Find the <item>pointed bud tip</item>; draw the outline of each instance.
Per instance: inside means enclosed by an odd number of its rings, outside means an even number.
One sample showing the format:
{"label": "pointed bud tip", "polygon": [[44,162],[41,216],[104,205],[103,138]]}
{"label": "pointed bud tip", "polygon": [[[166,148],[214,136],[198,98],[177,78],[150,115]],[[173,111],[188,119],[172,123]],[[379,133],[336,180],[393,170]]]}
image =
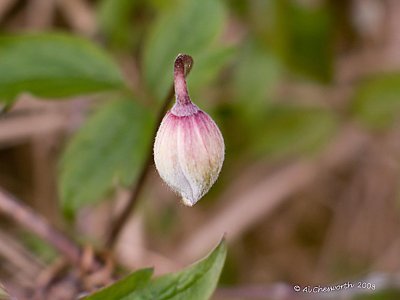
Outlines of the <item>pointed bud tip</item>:
{"label": "pointed bud tip", "polygon": [[191,200],[187,198],[183,197],[182,196],[182,201],[185,206],[192,207],[197,203],[197,200]]}
{"label": "pointed bud tip", "polygon": [[183,198],[182,201],[186,206],[192,207],[206,194],[217,179],[221,170],[224,159],[224,153],[225,149],[222,134],[213,120],[204,112],[196,108],[198,111],[190,115],[184,114],[180,116],[175,115],[173,111],[168,112],[164,118],[157,133],[154,146],[154,155],[155,165],[159,174],[166,183],[178,194]]}

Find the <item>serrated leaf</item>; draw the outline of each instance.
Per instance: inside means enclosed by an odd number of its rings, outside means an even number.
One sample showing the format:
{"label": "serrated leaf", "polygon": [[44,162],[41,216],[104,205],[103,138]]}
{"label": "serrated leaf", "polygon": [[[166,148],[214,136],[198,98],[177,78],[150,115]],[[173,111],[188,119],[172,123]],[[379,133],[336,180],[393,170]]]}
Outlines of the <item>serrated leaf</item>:
{"label": "serrated leaf", "polygon": [[400,111],[400,73],[394,73],[392,74],[383,74],[372,77],[362,82],[358,87],[355,93],[352,104],[352,110],[356,117],[370,127],[378,129],[383,129],[392,125],[396,120]]}
{"label": "serrated leaf", "polygon": [[173,72],[172,68],[175,57],[180,53],[186,53],[194,57],[196,64],[196,56],[206,50],[212,43],[221,31],[224,24],[226,14],[223,4],[218,0],[180,0],[175,2],[171,5],[170,9],[159,16],[151,30],[144,49],[144,70],[145,78],[148,88],[159,101],[166,95],[173,78]]}
{"label": "serrated leaf", "polygon": [[275,0],[276,10],[276,14],[273,37],[273,42],[278,54],[289,68],[296,73],[324,82],[328,82],[332,79],[333,69],[333,19],[328,2],[323,0],[313,4],[306,4],[296,0]]}
{"label": "serrated leaf", "polygon": [[123,88],[125,83],[118,68],[104,51],[86,39],[70,35],[53,33],[55,34],[35,34],[0,37],[0,100],[11,102],[21,93],[30,93],[41,98],[61,98],[90,93]]}
{"label": "serrated leaf", "polygon": [[135,290],[143,288],[147,285],[150,280],[153,273],[153,269],[143,269],[133,273],[113,284],[105,288],[100,290],[93,294],[83,298],[82,300],[116,300],[123,299],[131,294]]}
{"label": "serrated leaf", "polygon": [[[185,269],[184,270],[173,274],[169,274],[156,278],[152,281],[143,289],[138,290],[130,295],[120,300],[192,300],[206,300],[210,298],[216,287],[225,261],[226,253],[226,245],[224,239],[206,258]],[[116,299],[109,299],[112,300],[118,300]]]}
{"label": "serrated leaf", "polygon": [[83,205],[98,202],[116,187],[120,184],[127,186],[132,184],[136,178],[139,171],[143,165],[151,140],[151,131],[153,127],[153,116],[148,109],[144,108],[132,99],[121,99],[106,104],[98,109],[71,140],[61,160],[59,187],[62,204],[66,213],[73,215],[76,210]]}

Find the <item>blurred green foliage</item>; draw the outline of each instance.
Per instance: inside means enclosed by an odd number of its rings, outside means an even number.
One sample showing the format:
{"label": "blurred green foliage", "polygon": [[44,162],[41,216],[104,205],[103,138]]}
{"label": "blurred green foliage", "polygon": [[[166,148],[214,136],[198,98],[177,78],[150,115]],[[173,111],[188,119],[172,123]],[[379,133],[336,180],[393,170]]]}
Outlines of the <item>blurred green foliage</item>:
{"label": "blurred green foliage", "polygon": [[60,167],[60,195],[65,212],[72,216],[77,209],[86,204],[93,203],[100,200],[120,184],[126,186],[132,184],[143,165],[152,139],[151,134],[154,124],[152,113],[133,99],[127,98],[113,100],[100,107],[73,138],[70,142],[63,156]]}
{"label": "blurred green foliage", "polygon": [[13,101],[20,94],[26,92],[42,98],[59,98],[102,91],[119,89],[124,86],[123,78],[118,68],[104,51],[85,39],[65,34],[33,34],[0,37],[0,99],[7,102]]}
{"label": "blurred green foliage", "polygon": [[[207,109],[220,124],[227,144],[228,159],[240,160],[249,155],[254,158],[273,159],[316,152],[335,134],[340,118],[337,112],[327,108],[304,106],[290,93],[283,96],[278,93],[294,77],[289,74],[301,75],[316,84],[331,82],[333,73],[335,36],[333,32],[335,11],[328,0],[311,3],[292,0],[255,1],[246,3],[212,0],[199,1],[193,0],[155,1],[101,0],[98,5],[98,16],[101,33],[107,40],[108,52],[88,40],[69,34],[52,33],[8,36],[0,38],[0,98],[11,103],[20,93],[30,93],[42,98],[62,98],[102,91],[125,91],[126,99],[115,100],[119,95],[105,94],[108,103],[97,108],[95,113],[71,140],[61,160],[59,184],[61,202],[70,215],[82,206],[106,198],[119,184],[127,186],[133,184],[151,142],[151,130],[155,125],[153,116],[159,108],[154,104],[163,100],[172,82],[174,56],[182,52],[190,53],[195,59],[193,71],[188,78],[189,89],[194,101]],[[399,74],[378,74],[359,84],[353,98],[349,100],[352,116],[372,127],[387,127],[395,121],[399,108]],[[110,58],[114,52],[132,54],[138,61],[142,91],[130,91],[116,63]],[[235,33],[235,22],[243,22],[241,31]],[[145,20],[142,24],[134,18],[141,14]],[[153,103],[153,108],[145,107],[140,103]]]}
{"label": "blurred green foliage", "polygon": [[233,59],[236,52],[236,49],[232,46],[216,46],[199,54],[196,58],[195,66],[196,70],[195,72],[191,73],[187,80],[189,92],[195,102],[202,101],[201,99],[197,100],[199,98],[203,95],[205,91],[209,89],[209,87],[223,68]]}
{"label": "blurred green foliage", "polygon": [[368,127],[376,129],[385,129],[395,124],[395,121],[399,119],[400,105],[400,73],[389,73],[385,74],[380,74],[366,79],[360,83],[355,92],[351,108],[354,115],[364,123]]}
{"label": "blurred green foliage", "polygon": [[257,155],[262,157],[266,155],[281,158],[282,156],[312,152],[324,145],[335,132],[336,124],[335,116],[330,111],[316,108],[310,108],[290,106],[275,106],[266,112],[265,119],[261,119],[259,125],[255,124],[254,130],[258,135],[258,140],[254,142],[252,147]]}
{"label": "blurred green foliage", "polygon": [[327,1],[319,1],[305,5],[296,0],[275,0],[275,21],[273,26],[272,43],[278,54],[290,69],[298,73],[323,82],[327,82],[331,81],[333,72],[333,25],[334,27],[332,12]]}
{"label": "blurred green foliage", "polygon": [[[331,140],[344,121],[360,121],[367,128],[388,129],[396,123],[400,109],[400,77],[399,73],[375,74],[353,85],[354,93],[345,102],[343,111],[333,109],[325,99],[317,99],[305,105],[300,96],[286,87],[294,82],[300,85],[306,82],[308,88],[327,86],[335,88],[335,61],[338,57],[336,35],[337,11],[332,8],[332,1],[264,0],[243,1],[195,0],[103,0],[98,2],[97,15],[103,46],[74,34],[56,33],[4,36],[0,38],[0,99],[4,102],[13,102],[21,93],[29,93],[44,99],[56,99],[106,91],[100,97],[102,102],[69,142],[60,162],[59,183],[60,198],[67,215],[72,216],[83,206],[97,203],[112,193],[118,185],[128,186],[134,183],[151,146],[154,118],[171,85],[173,77],[173,62],[178,53],[187,53],[194,57],[194,67],[188,78],[189,91],[195,103],[208,111],[221,127],[227,147],[226,169],[247,159],[269,161],[314,154]],[[225,250],[218,249],[217,254],[186,271],[150,281],[150,270],[135,273],[119,283],[122,292],[129,285],[132,289],[141,281],[156,293],[180,292],[171,295],[171,299],[190,299],[187,294],[208,295],[213,290],[225,257]],[[131,90],[118,65],[112,58],[121,54],[136,61],[139,90]],[[134,294],[140,299],[150,299],[147,293],[138,290]],[[219,185],[223,186],[224,170]],[[342,112],[351,113],[343,119]]]}
{"label": "blurred green foliage", "polygon": [[[204,55],[205,53],[213,43],[222,30],[226,19],[226,12],[220,2],[215,0],[206,0],[202,1],[192,0],[187,0],[178,2],[160,15],[156,19],[149,30],[143,51],[143,60],[144,76],[150,92],[160,101],[165,97],[173,79],[173,72],[171,68],[175,57],[180,53],[188,53],[195,58],[201,54]],[[195,62],[197,69],[197,58]],[[211,52],[210,55],[216,55]],[[201,61],[207,61],[207,58]]]}
{"label": "blurred green foliage", "polygon": [[135,29],[131,20],[134,12],[138,5],[139,1],[135,0],[101,0],[98,6],[98,19],[102,32],[109,41],[110,44],[118,48],[122,47],[123,48],[128,47],[133,45],[133,39],[135,36]]}
{"label": "blurred green foliage", "polygon": [[267,106],[270,104],[275,87],[279,82],[282,75],[282,67],[276,57],[270,52],[268,48],[262,46],[257,40],[249,38],[240,49],[240,53],[238,55],[238,62],[235,73],[233,87],[235,94],[235,99],[237,102],[248,103],[251,98],[251,105],[242,105],[246,112],[247,113],[257,114]]}

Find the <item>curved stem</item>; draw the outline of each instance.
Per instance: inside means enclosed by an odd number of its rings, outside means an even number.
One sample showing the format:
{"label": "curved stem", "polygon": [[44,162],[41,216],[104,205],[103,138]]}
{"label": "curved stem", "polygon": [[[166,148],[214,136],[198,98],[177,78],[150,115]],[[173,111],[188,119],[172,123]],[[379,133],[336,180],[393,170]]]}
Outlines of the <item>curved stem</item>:
{"label": "curved stem", "polygon": [[188,93],[186,81],[185,77],[188,75],[193,65],[193,60],[191,56],[184,54],[180,54],[175,58],[174,69],[174,84],[176,99],[177,103],[182,105],[189,104],[191,101]]}
{"label": "curved stem", "polygon": [[[144,186],[145,181],[153,163],[153,146],[152,144],[148,150],[148,155],[139,175],[138,179],[133,187],[128,201],[120,215],[116,217],[115,221],[111,227],[106,242],[107,247],[112,248],[118,239],[124,226],[128,220],[138,200],[140,194]],[[174,83],[170,88],[168,93],[158,114],[155,127],[152,135],[154,141],[159,127],[172,101],[175,87],[176,98],[178,103],[185,104],[180,102],[182,98],[177,95],[187,95],[187,100],[184,96],[183,101],[190,100],[187,90],[185,77],[188,75],[193,65],[193,59],[191,56],[184,54],[180,54],[175,58],[174,69]],[[177,82],[181,89],[177,88]]]}

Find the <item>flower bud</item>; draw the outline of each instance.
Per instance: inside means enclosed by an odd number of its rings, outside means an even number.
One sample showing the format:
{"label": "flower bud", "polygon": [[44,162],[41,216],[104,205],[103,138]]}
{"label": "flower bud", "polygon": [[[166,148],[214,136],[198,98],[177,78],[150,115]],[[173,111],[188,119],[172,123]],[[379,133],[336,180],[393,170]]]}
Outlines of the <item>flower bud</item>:
{"label": "flower bud", "polygon": [[193,206],[199,199],[207,193],[218,177],[223,164],[225,147],[222,135],[217,126],[210,116],[201,110],[191,102],[186,86],[184,67],[188,59],[192,65],[191,56],[183,55],[179,55],[175,61],[174,80],[176,102],[170,111],[167,112],[161,123],[156,136],[154,147],[154,158],[156,167],[162,179],[176,192],[181,195],[184,205]]}

